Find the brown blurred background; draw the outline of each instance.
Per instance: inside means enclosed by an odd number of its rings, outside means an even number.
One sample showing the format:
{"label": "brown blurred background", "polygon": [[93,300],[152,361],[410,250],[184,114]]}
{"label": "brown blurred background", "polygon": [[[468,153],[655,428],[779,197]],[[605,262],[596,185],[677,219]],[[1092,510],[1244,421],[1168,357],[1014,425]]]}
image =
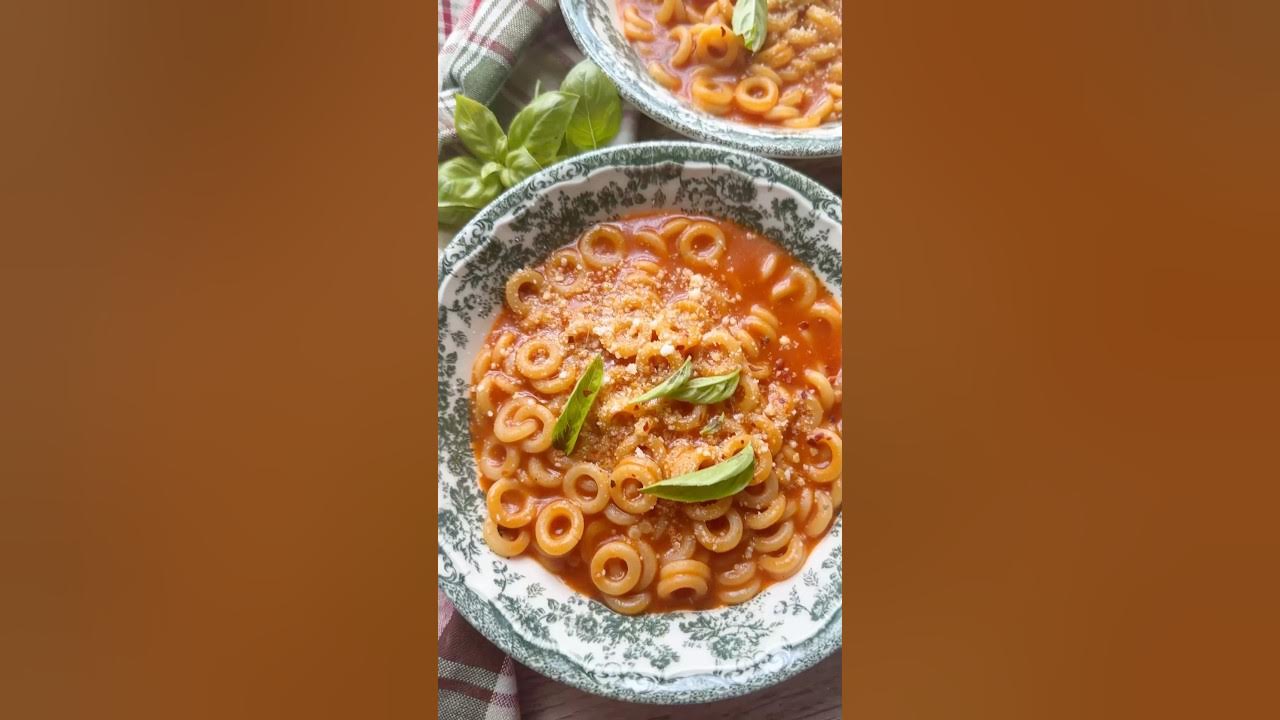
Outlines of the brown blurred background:
{"label": "brown blurred background", "polygon": [[[21,0],[0,7],[0,148],[0,716],[20,718],[431,717],[433,288],[430,4],[75,4]],[[848,4],[849,93],[858,100],[846,126],[849,483],[844,708],[853,718],[1270,717],[1277,641],[1274,498],[1277,384],[1276,259],[1280,108],[1274,3]]]}
{"label": "brown blurred background", "polygon": [[1280,7],[1273,2],[846,4],[848,84],[859,109],[846,120],[846,256],[847,428],[853,464],[846,503],[845,712],[859,718],[1023,718],[1276,717],[1280,706],[1271,690],[1280,638],[1275,481],[1280,340],[1277,245],[1280,240]]}

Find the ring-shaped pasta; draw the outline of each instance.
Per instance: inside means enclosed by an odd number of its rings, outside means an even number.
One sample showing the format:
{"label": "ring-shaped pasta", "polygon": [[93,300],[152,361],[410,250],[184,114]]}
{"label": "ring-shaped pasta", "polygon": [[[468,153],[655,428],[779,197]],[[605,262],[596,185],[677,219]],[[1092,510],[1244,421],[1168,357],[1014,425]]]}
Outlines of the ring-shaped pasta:
{"label": "ring-shaped pasta", "polygon": [[705,596],[709,588],[708,580],[700,576],[691,574],[676,574],[660,578],[655,591],[660,599],[671,600],[678,593],[682,591],[688,591],[691,600],[696,601]]}
{"label": "ring-shaped pasta", "polygon": [[521,294],[526,287],[532,286],[534,294],[540,294],[545,283],[545,279],[542,273],[525,267],[513,274],[508,280],[505,287],[505,297],[508,307],[517,315],[523,317],[529,314],[529,303]]}
{"label": "ring-shaped pasta", "polygon": [[752,547],[756,553],[766,553],[775,552],[789,543],[795,533],[795,523],[791,520],[786,520],[776,526],[771,534],[758,533],[752,537]]}
{"label": "ring-shaped pasta", "polygon": [[737,504],[743,507],[754,510],[762,510],[768,507],[778,497],[786,497],[779,494],[779,483],[776,473],[771,473],[764,482],[756,485],[749,485],[736,495],[734,497]]}
{"label": "ring-shaped pasta", "polygon": [[757,561],[758,567],[775,579],[784,579],[791,576],[801,568],[806,555],[806,550],[803,540],[797,535],[793,535],[787,544],[785,550],[778,555],[764,554],[758,557]]}
{"label": "ring-shaped pasta", "polygon": [[825,448],[827,452],[827,457],[824,462],[816,460],[805,464],[804,469],[807,475],[814,481],[820,483],[830,483],[840,477],[842,470],[842,439],[839,434],[828,428],[819,428],[811,433],[806,442],[812,449]]}
{"label": "ring-shaped pasta", "polygon": [[787,508],[787,500],[785,496],[778,494],[770,503],[760,510],[748,511],[743,514],[743,523],[752,530],[761,530],[772,526],[782,520]]}
{"label": "ring-shaped pasta", "polygon": [[580,371],[575,367],[562,366],[556,374],[545,379],[536,379],[528,381],[534,390],[543,395],[550,396],[566,393],[572,389],[580,375]]}
{"label": "ring-shaped pasta", "polygon": [[761,396],[759,388],[759,380],[749,373],[740,376],[738,385],[730,399],[730,404],[736,412],[749,413],[757,409],[760,405]]}
{"label": "ring-shaped pasta", "polygon": [[609,494],[615,505],[626,512],[637,515],[647,512],[656,505],[657,497],[639,492],[640,489],[661,479],[661,469],[651,460],[634,456],[623,458],[615,467],[610,477]]}
{"label": "ring-shaped pasta", "polygon": [[697,576],[709,580],[711,577],[711,571],[709,566],[704,562],[694,559],[684,559],[667,562],[659,569],[659,577],[667,577],[673,575],[687,574]]}
{"label": "ring-shaped pasta", "polygon": [[556,488],[562,485],[564,475],[569,466],[569,461],[565,456],[557,451],[554,457],[549,460],[540,455],[530,455],[525,463],[525,469],[530,478],[536,485],[546,488]]}
{"label": "ring-shaped pasta", "polygon": [[759,412],[754,412],[747,415],[745,423],[745,429],[753,434],[763,436],[771,453],[775,455],[782,449],[782,435],[776,424],[765,415]]}
{"label": "ring-shaped pasta", "polygon": [[741,451],[748,444],[752,444],[755,456],[755,470],[750,485],[755,485],[765,482],[772,472],[773,468],[773,457],[766,442],[760,438],[746,433],[740,433],[724,441],[720,448],[722,457],[729,458]]}
{"label": "ring-shaped pasta", "polygon": [[483,536],[490,548],[497,554],[504,557],[514,557],[522,554],[529,545],[531,537],[527,529],[522,528],[517,531],[514,538],[507,537],[504,533],[505,529],[498,525],[493,519],[489,518],[485,520],[483,527]]}
{"label": "ring-shaped pasta", "polygon": [[803,374],[806,382],[814,389],[823,411],[830,410],[835,401],[834,390],[830,380],[824,373],[812,368],[807,368]]}
{"label": "ring-shaped pasta", "polygon": [[679,90],[683,84],[681,77],[666,69],[662,64],[655,61],[648,64],[646,68],[651,78],[660,85],[674,92]]}
{"label": "ring-shaped pasta", "polygon": [[531,400],[522,404],[515,412],[515,419],[521,424],[532,421],[535,425],[535,430],[520,442],[519,446],[522,451],[529,454],[536,454],[546,451],[551,447],[556,417],[547,407],[535,401]]}
{"label": "ring-shaped pasta", "polygon": [[681,509],[686,517],[692,520],[700,522],[707,522],[722,517],[732,506],[734,497],[730,496],[714,500],[696,503],[685,503],[681,505]]}
{"label": "ring-shaped pasta", "polygon": [[551,289],[563,296],[571,296],[586,290],[588,281],[586,266],[579,252],[572,248],[562,248],[551,255],[546,265],[546,271],[545,278]]}
{"label": "ring-shaped pasta", "polygon": [[593,227],[584,234],[578,241],[578,250],[583,261],[590,269],[601,269],[614,266],[623,261],[625,248],[625,237],[618,227],[605,224],[601,224]]}
{"label": "ring-shaped pasta", "polygon": [[648,592],[640,592],[622,596],[604,595],[603,602],[611,609],[623,615],[636,615],[647,609],[652,602],[652,594]]}
{"label": "ring-shaped pasta", "polygon": [[658,233],[661,238],[665,240],[669,240],[679,235],[692,221],[689,217],[675,217],[666,221],[659,229]]}
{"label": "ring-shaped pasta", "polygon": [[640,521],[640,517],[627,512],[611,502],[605,509],[604,513],[605,517],[616,525],[625,526],[629,526],[634,525]]}
{"label": "ring-shaped pasta", "polygon": [[[665,239],[655,231],[649,230],[641,230],[635,234],[634,240],[639,247],[650,252],[655,257],[660,259],[668,256],[668,248]],[[658,265],[653,265],[653,271],[646,270],[654,274],[660,269]]]}
{"label": "ring-shaped pasta", "polygon": [[[535,540],[540,550],[548,556],[559,557],[566,555],[574,549],[581,539],[584,531],[584,523],[582,511],[577,505],[566,499],[560,499],[547,504],[538,512],[534,529]],[[556,524],[561,521],[568,521],[568,527],[558,534]]]}
{"label": "ring-shaped pasta", "polygon": [[680,534],[677,541],[672,543],[661,557],[662,562],[666,564],[670,564],[678,561],[690,559],[693,555],[696,548],[696,541],[692,534]]}
{"label": "ring-shaped pasta", "polygon": [[728,605],[740,604],[756,596],[760,591],[762,584],[760,578],[754,578],[747,583],[737,587],[717,587],[716,592],[716,598],[721,602]]}
{"label": "ring-shaped pasta", "polygon": [[730,587],[737,586],[747,583],[756,577],[757,567],[753,560],[748,559],[737,562],[727,569],[716,573],[715,577],[717,584]]}
{"label": "ring-shaped pasta", "polygon": [[721,69],[729,68],[735,63],[740,51],[740,42],[734,32],[722,24],[712,24],[707,26],[698,33],[693,55],[695,60],[701,64]]}
{"label": "ring-shaped pasta", "polygon": [[[597,465],[592,463],[580,462],[573,465],[563,476],[562,489],[564,496],[577,504],[584,514],[596,514],[604,511],[610,500],[609,474]],[[593,489],[583,490],[581,485],[585,480]]]}
{"label": "ring-shaped pasta", "polygon": [[499,406],[499,401],[510,398],[521,389],[520,381],[499,371],[491,371],[485,375],[476,386],[475,394],[476,408],[479,415],[483,417],[493,416]]}
{"label": "ring-shaped pasta", "polygon": [[[618,596],[627,594],[637,586],[642,576],[642,560],[637,550],[624,541],[611,541],[599,547],[595,552],[591,560],[590,567],[591,578],[596,587],[604,594]],[[620,577],[609,572],[609,564],[614,560],[622,562],[625,566],[625,571]]]}
{"label": "ring-shaped pasta", "polygon": [[534,401],[526,396],[515,396],[503,403],[494,418],[493,433],[498,440],[505,443],[518,443],[533,435],[539,430],[537,419],[519,414],[525,407]]}
{"label": "ring-shaped pasta", "polygon": [[[715,553],[723,553],[734,549],[741,542],[743,535],[743,524],[739,513],[734,509],[730,508],[722,517],[708,522],[696,521],[694,525],[694,533],[697,540],[702,546]],[[726,526],[720,531],[711,530],[710,523],[722,523]]]}
{"label": "ring-shaped pasta", "polygon": [[[532,522],[537,512],[536,506],[523,486],[508,477],[493,482],[486,494],[486,502],[489,515],[499,526],[514,529],[521,528]],[[513,494],[519,496],[521,501],[514,510],[508,508],[505,498]]]}
{"label": "ring-shaped pasta", "polygon": [[685,432],[701,428],[705,425],[708,413],[708,406],[680,401],[668,403],[662,416],[667,426],[679,432]]}
{"label": "ring-shaped pasta", "polygon": [[783,278],[773,285],[770,291],[770,299],[775,303],[780,303],[794,298],[795,307],[802,310],[808,309],[816,300],[818,292],[818,285],[816,279],[811,272],[799,266],[793,266]]}
{"label": "ring-shaped pasta", "polygon": [[658,557],[651,544],[641,539],[634,539],[632,542],[641,558],[642,564],[641,576],[635,589],[639,591],[646,590],[653,581],[658,571],[659,565]]}
{"label": "ring-shaped pasta", "polygon": [[482,476],[491,480],[496,480],[506,477],[513,477],[520,466],[522,457],[518,447],[500,442],[496,437],[489,435],[483,439],[478,457],[478,470]]}
{"label": "ring-shaped pasta", "polygon": [[516,349],[516,368],[521,376],[533,380],[543,380],[551,377],[560,371],[564,360],[565,353],[558,340],[542,336],[529,338]]}
{"label": "ring-shaped pasta", "polygon": [[682,22],[686,21],[688,17],[684,0],[662,0],[662,4],[655,13],[655,19],[660,23],[664,25],[670,25],[674,22]]}
{"label": "ring-shaped pasta", "polygon": [[817,537],[824,533],[832,520],[834,513],[834,507],[830,494],[822,490],[817,490],[814,494],[814,504],[812,512],[805,522],[802,528],[805,535],[812,538]]}
{"label": "ring-shaped pasta", "polygon": [[609,540],[617,539],[619,535],[619,529],[606,520],[602,519],[597,519],[587,523],[582,539],[579,543],[579,554],[584,564],[589,564],[593,555],[600,545]]}
{"label": "ring-shaped pasta", "polygon": [[773,108],[777,104],[779,97],[779,88],[777,83],[768,77],[761,75],[754,75],[740,81],[735,88],[734,98],[737,105],[742,111],[752,114],[761,115]]}
{"label": "ring-shaped pasta", "polygon": [[816,302],[810,307],[810,315],[816,319],[824,321],[831,327],[835,334],[839,335],[841,330],[842,318],[842,309],[834,303],[824,299],[824,300]]}
{"label": "ring-shaped pasta", "polygon": [[696,269],[709,270],[717,267],[727,248],[725,234],[717,224],[706,221],[699,221],[693,223],[682,232],[677,241],[677,248],[680,258],[688,265]]}
{"label": "ring-shaped pasta", "polygon": [[705,72],[695,72],[690,87],[690,96],[694,103],[700,108],[713,114],[725,114],[730,109],[734,95],[734,88],[727,84],[714,78]]}

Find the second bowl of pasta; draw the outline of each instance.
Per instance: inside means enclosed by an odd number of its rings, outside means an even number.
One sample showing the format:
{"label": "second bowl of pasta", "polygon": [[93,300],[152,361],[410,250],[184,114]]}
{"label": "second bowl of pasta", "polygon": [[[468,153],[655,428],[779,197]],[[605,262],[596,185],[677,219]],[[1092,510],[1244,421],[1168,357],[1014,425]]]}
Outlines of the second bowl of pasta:
{"label": "second bowl of pasta", "polygon": [[640,702],[698,702],[736,695],[775,683],[815,663],[840,645],[842,430],[840,199],[783,165],[741,152],[691,143],[649,143],[596,151],[554,166],[510,190],[463,228],[440,261],[440,583],[461,612],[488,637],[534,670],[595,693]]}
{"label": "second bowl of pasta", "polygon": [[834,157],[842,153],[842,0],[761,0],[760,44],[754,51],[733,30],[734,0],[562,0],[561,9],[577,44],[614,80],[622,94],[649,116],[686,136],[779,158]]}

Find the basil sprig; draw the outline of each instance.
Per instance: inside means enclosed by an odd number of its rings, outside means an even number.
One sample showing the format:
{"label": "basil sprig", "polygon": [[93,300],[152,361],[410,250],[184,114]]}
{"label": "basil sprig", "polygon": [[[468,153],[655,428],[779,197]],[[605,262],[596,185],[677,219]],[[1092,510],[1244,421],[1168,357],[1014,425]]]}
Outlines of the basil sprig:
{"label": "basil sprig", "polygon": [[729,398],[735,391],[739,381],[740,371],[736,369],[732,372],[724,375],[702,377],[690,379],[668,396],[672,399],[696,404],[713,404]]}
{"label": "basil sprig", "polygon": [[505,134],[495,115],[481,103],[463,95],[456,96],[455,124],[460,142],[473,157],[459,157],[442,164],[438,168],[440,224],[447,227],[460,226],[497,197],[503,189],[512,187],[531,175],[574,154],[604,146],[618,134],[621,116],[621,101],[615,86],[593,63],[586,59],[567,74],[560,91],[538,92],[530,103],[516,114]]}
{"label": "basil sprig", "polygon": [[589,60],[584,60],[569,72],[561,86],[561,91],[577,95],[579,99],[565,133],[565,140],[576,151],[586,151],[600,148],[618,133],[621,121],[621,99],[615,86],[599,67]]}
{"label": "basil sprig", "polygon": [[755,472],[755,452],[753,444],[748,444],[734,456],[711,467],[660,481],[642,488],[640,492],[670,500],[689,503],[715,500],[730,496],[740,491],[748,484]]}
{"label": "basil sprig", "polygon": [[692,374],[692,359],[686,359],[684,363],[670,376],[657,386],[631,401],[634,405],[653,399],[667,396],[686,383]]}
{"label": "basil sprig", "polygon": [[752,52],[757,52],[762,48],[765,42],[767,33],[767,0],[736,0],[732,20],[732,29],[743,41],[745,47]]}
{"label": "basil sprig", "polygon": [[554,447],[561,450],[565,455],[570,455],[576,444],[577,437],[591,407],[601,387],[603,379],[603,363],[600,356],[596,356],[588,365],[578,380],[553,428],[552,441]]}
{"label": "basil sprig", "polygon": [[739,382],[740,369],[724,375],[692,378],[692,360],[687,358],[680,368],[663,382],[632,401],[632,405],[661,397],[697,404],[711,404],[722,401],[732,396]]}

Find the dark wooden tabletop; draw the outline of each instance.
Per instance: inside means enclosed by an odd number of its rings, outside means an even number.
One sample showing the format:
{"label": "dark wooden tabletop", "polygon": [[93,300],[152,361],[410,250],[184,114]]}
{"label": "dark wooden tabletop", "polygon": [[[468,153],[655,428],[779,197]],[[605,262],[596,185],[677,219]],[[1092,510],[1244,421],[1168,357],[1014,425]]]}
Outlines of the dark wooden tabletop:
{"label": "dark wooden tabletop", "polygon": [[595,696],[549,679],[521,665],[517,665],[518,686],[523,720],[580,720],[584,718],[606,718],[610,720],[685,720],[835,720],[840,717],[841,697],[841,655],[837,652],[832,656],[785,682],[741,697],[707,704],[678,706],[627,703]]}

